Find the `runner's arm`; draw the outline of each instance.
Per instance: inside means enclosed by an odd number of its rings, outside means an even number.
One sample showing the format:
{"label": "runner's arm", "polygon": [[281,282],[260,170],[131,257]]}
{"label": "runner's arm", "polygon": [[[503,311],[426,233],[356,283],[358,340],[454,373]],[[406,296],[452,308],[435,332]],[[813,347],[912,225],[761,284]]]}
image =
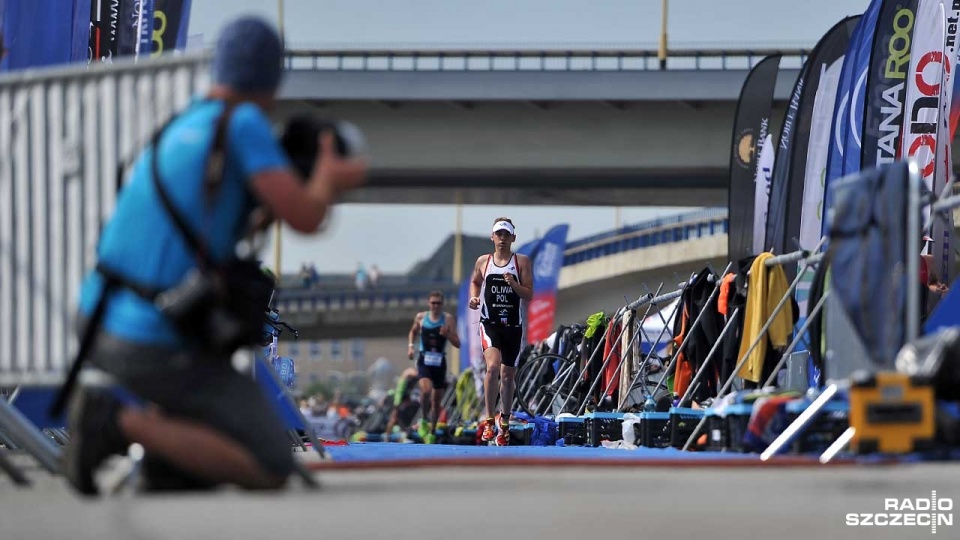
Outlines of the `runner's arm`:
{"label": "runner's arm", "polygon": [[408,342],[408,356],[411,360],[415,351],[415,343],[420,331],[422,313],[418,313],[415,317],[411,328],[408,334],[409,341]]}
{"label": "runner's arm", "polygon": [[487,256],[482,256],[477,259],[474,266],[470,289],[470,297],[472,298],[479,297],[480,293],[480,288],[483,281],[483,274],[481,268],[481,263],[486,261]]}
{"label": "runner's arm", "polygon": [[519,268],[520,280],[518,283],[515,277],[511,275],[508,279],[508,283],[517,294],[521,298],[528,301],[532,300],[533,296],[533,276],[532,265],[529,257],[522,255],[518,255],[517,259]]}
{"label": "runner's arm", "polygon": [[457,324],[455,316],[447,312],[446,317],[446,322],[448,329],[448,339],[451,344],[455,347],[460,348],[460,338],[457,331]]}

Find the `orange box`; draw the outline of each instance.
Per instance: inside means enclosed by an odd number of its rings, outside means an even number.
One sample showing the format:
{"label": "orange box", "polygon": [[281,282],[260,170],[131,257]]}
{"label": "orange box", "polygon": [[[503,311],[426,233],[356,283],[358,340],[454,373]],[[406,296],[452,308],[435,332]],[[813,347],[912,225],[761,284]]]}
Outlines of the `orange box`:
{"label": "orange box", "polygon": [[900,454],[927,450],[933,447],[935,435],[935,402],[933,385],[926,379],[893,372],[855,374],[851,383],[849,421],[855,432],[851,442],[851,450],[859,454],[878,453]]}

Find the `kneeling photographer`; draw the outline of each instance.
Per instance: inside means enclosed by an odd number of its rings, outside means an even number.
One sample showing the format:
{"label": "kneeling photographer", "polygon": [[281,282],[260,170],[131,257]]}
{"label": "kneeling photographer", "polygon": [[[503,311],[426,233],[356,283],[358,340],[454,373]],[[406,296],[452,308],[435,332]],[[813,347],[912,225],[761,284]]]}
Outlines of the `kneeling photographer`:
{"label": "kneeling photographer", "polygon": [[342,142],[329,130],[309,141],[296,141],[311,150],[308,164],[276,139],[266,114],[274,104],[282,73],[283,44],[273,27],[258,18],[240,18],[224,27],[213,57],[211,90],[161,129],[133,165],[132,175],[100,237],[97,268],[83,282],[80,298],[81,347],[77,367],[84,361],[112,376],[129,397],[114,388],[80,387],[62,392],[61,401],[70,396],[68,425],[72,436],[65,455],[65,476],[80,493],[97,494],[94,474],[105,459],[137,442],[145,449],[144,486],[147,490],[202,489],[229,483],[251,489],[281,488],[294,467],[290,443],[278,414],[252,379],[233,370],[229,359],[239,347],[254,346],[260,339],[273,282],[263,276],[255,259],[239,259],[234,253],[254,222],[261,229],[276,217],[301,233],[315,232],[339,195],[364,183],[367,165],[360,159],[343,155]]}

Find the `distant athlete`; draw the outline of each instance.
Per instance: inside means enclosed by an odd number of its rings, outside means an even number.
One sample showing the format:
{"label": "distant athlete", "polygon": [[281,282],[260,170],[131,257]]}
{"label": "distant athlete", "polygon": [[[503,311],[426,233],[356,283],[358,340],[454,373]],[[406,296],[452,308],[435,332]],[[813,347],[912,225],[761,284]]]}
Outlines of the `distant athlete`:
{"label": "distant athlete", "polygon": [[[480,424],[481,440],[487,442],[493,440],[497,446],[509,446],[509,422],[515,388],[516,364],[522,348],[523,332],[522,302],[531,300],[533,296],[533,271],[529,257],[512,253],[511,246],[516,240],[514,225],[509,218],[501,217],[495,220],[491,234],[495,249],[492,254],[481,256],[475,264],[471,286],[470,309],[480,309],[480,338],[487,369],[484,386],[486,417]],[[498,393],[500,398],[500,414],[494,417]],[[495,425],[500,428],[495,434]]]}
{"label": "distant athlete", "polygon": [[409,333],[408,359],[416,358],[421,396],[421,407],[422,415],[418,432],[425,444],[432,444],[436,442],[436,426],[439,418],[443,393],[447,386],[447,365],[445,351],[448,340],[454,347],[460,348],[460,341],[456,328],[456,322],[453,315],[443,312],[444,295],[438,291],[432,291],[428,297],[429,310],[416,315]]}

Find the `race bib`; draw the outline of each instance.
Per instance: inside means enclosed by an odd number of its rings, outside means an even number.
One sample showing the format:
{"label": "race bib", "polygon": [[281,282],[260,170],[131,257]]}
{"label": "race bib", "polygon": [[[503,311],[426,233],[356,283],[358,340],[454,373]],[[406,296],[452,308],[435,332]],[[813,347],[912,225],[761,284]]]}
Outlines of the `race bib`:
{"label": "race bib", "polygon": [[424,365],[432,367],[438,367],[442,365],[443,357],[443,353],[431,352],[424,352]]}

